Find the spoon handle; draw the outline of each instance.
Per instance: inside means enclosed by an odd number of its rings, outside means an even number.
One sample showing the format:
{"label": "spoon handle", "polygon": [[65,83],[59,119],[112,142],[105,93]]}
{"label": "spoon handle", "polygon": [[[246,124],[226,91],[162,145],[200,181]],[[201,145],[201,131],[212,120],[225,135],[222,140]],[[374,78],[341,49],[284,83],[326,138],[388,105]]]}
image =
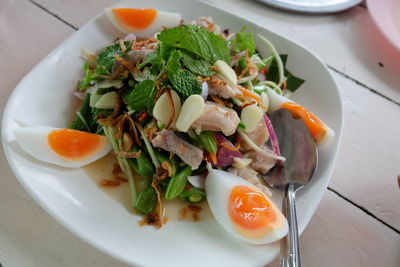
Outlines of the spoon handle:
{"label": "spoon handle", "polygon": [[289,184],[286,190],[286,196],[284,202],[284,213],[288,221],[289,231],[287,235],[283,241],[284,258],[281,262],[281,266],[290,267],[301,267],[300,251],[299,246],[299,240],[297,220],[296,209],[295,193],[296,189],[294,184]]}

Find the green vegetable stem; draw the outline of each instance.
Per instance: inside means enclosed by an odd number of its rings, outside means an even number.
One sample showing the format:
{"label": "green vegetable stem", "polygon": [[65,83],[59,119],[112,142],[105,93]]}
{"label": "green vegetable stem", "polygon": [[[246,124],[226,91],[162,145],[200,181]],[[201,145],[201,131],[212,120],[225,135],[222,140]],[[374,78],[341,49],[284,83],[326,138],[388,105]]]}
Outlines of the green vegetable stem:
{"label": "green vegetable stem", "polygon": [[186,189],[178,196],[181,198],[187,201],[195,203],[199,202],[205,199],[206,197],[206,193],[203,191],[197,188],[189,186],[191,187],[187,190]]}
{"label": "green vegetable stem", "polygon": [[[150,160],[145,153],[141,153],[139,157],[138,158],[128,159],[128,161],[131,167],[140,175],[145,178],[152,178],[154,175],[154,167]],[[136,152],[140,150],[137,146],[133,146],[131,151]]]}
{"label": "green vegetable stem", "polygon": [[217,151],[217,144],[216,139],[213,133],[209,131],[202,131],[199,136],[199,139],[202,145],[206,150],[212,154],[215,154]]}
{"label": "green vegetable stem", "polygon": [[157,204],[157,196],[155,191],[151,186],[147,189],[139,193],[136,200],[135,205],[136,210],[137,210],[145,214],[152,212],[155,208]]}
{"label": "green vegetable stem", "polygon": [[165,199],[170,200],[180,195],[184,189],[187,182],[187,177],[192,174],[192,170],[190,166],[186,166],[181,172],[176,175],[173,176],[169,182],[166,190]]}

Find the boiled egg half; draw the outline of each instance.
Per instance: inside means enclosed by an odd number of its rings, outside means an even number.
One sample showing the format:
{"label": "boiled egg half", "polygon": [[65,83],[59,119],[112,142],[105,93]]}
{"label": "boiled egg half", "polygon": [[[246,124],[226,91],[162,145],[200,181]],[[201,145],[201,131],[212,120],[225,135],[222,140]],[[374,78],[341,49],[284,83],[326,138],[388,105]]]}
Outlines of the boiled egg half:
{"label": "boiled egg half", "polygon": [[285,217],[269,198],[252,184],[241,178],[228,172],[219,170],[212,169],[207,176],[205,186],[208,202],[211,210],[214,216],[221,226],[228,232],[237,238],[245,242],[253,244],[266,244],[277,241],[285,236],[288,231],[288,225]]}
{"label": "boiled egg half", "polygon": [[23,150],[32,156],[39,160],[65,167],[76,168],[89,164],[103,157],[111,151],[111,146],[105,136],[69,129],[62,129],[43,126],[31,126],[33,127],[18,128],[13,131],[15,137],[18,143]]}
{"label": "boiled egg half", "polygon": [[106,8],[105,11],[113,25],[121,31],[125,33],[133,33],[139,37],[148,37],[153,35],[158,32],[162,31],[165,27],[170,28],[179,25],[181,19],[181,15],[177,13],[164,12],[151,9],[120,8]]}

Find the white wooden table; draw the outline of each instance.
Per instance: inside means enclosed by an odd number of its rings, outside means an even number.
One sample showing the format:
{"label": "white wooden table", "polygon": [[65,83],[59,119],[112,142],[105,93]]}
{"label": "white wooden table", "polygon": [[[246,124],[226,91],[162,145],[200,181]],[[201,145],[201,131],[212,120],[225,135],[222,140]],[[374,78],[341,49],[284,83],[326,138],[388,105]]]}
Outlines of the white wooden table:
{"label": "white wooden table", "polygon": [[[400,170],[400,53],[385,40],[373,23],[364,4],[335,15],[303,15],[279,11],[262,5],[250,0],[211,0],[234,13],[238,13],[283,34],[308,48],[320,57],[328,66],[340,89],[344,104],[345,118],[343,140],[337,164],[329,187],[315,215],[301,238],[302,246],[303,266],[343,266],[375,266],[400,267],[400,192],[397,180]],[[127,266],[91,247],[72,234],[45,213],[27,194],[11,172],[1,150],[0,156],[0,264],[6,267],[19,266]],[[112,0],[0,0],[0,103],[2,111],[8,97],[19,81],[36,63],[67,37],[104,8],[116,2]]]}

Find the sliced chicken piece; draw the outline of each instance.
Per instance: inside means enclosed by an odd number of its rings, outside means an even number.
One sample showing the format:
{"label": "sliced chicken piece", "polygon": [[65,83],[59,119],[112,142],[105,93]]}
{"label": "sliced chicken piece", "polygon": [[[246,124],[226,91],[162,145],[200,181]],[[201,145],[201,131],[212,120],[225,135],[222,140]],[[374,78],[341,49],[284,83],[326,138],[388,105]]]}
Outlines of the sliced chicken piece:
{"label": "sliced chicken piece", "polygon": [[235,110],[225,107],[210,101],[206,101],[203,113],[191,126],[194,130],[195,128],[196,133],[200,133],[202,130],[221,131],[226,136],[234,134],[239,123],[240,119]]}
{"label": "sliced chicken piece", "polygon": [[[276,163],[276,159],[274,159],[265,155],[254,150],[252,150],[248,152],[247,151],[246,156],[253,159],[253,160],[250,166],[257,171],[261,173],[265,173],[269,171]],[[267,147],[263,146],[261,148],[265,150],[269,150]]]}
{"label": "sliced chicken piece", "polygon": [[268,196],[272,195],[271,191],[264,185],[260,182],[260,178],[258,177],[258,173],[253,169],[250,167],[238,168],[232,167],[228,169],[228,171],[244,179],[253,184],[261,191]]}
{"label": "sliced chicken piece", "polygon": [[193,170],[197,169],[201,163],[203,156],[203,151],[200,149],[188,143],[175,135],[173,131],[164,129],[160,132],[157,135],[151,142],[154,147],[158,147],[170,152],[172,152],[179,156],[185,163],[192,167]]}
{"label": "sliced chicken piece", "polygon": [[209,90],[209,92],[208,90],[209,95],[216,95],[223,98],[228,98],[232,97],[236,94],[235,93],[231,86],[225,81],[217,76],[218,75],[213,75],[211,79],[207,82]]}
{"label": "sliced chicken piece", "polygon": [[[264,120],[260,120],[260,121],[257,126],[254,130],[250,132],[246,132],[247,136],[249,137],[251,141],[253,141],[256,145],[261,146],[265,145],[269,138],[269,133],[267,128],[264,122]],[[251,149],[249,145],[245,142],[241,142],[242,147],[246,150],[250,150]]]}

